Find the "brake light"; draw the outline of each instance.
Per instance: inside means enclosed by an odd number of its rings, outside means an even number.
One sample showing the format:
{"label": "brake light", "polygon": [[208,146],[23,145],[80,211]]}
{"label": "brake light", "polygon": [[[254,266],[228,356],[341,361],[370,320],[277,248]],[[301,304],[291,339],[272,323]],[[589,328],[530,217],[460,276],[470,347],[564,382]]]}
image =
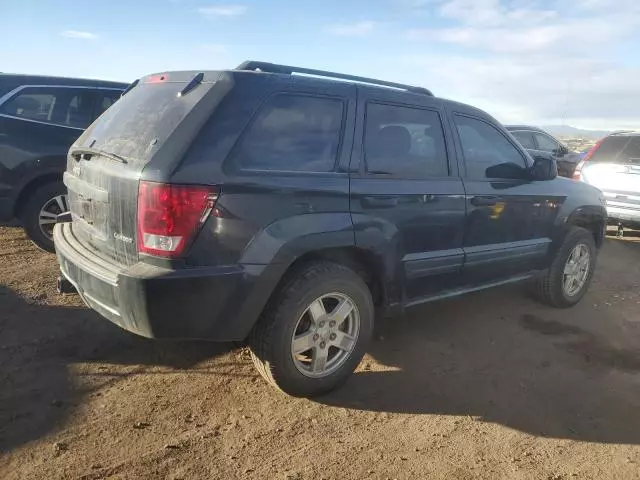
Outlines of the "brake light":
{"label": "brake light", "polygon": [[138,227],[137,238],[138,252],[165,257],[176,257],[183,254],[208,217],[214,207],[218,197],[218,191],[215,187],[205,186],[175,185],[141,181],[139,187],[137,218]]}
{"label": "brake light", "polygon": [[145,83],[160,83],[168,80],[168,75],[166,74],[159,74],[155,75],[150,75],[145,78]]}
{"label": "brake light", "polygon": [[598,149],[601,145],[604,139],[599,139],[596,143],[586,154],[584,158],[578,163],[574,171],[572,178],[575,180],[581,180],[582,174],[582,170],[586,162],[588,162],[593,155]]}

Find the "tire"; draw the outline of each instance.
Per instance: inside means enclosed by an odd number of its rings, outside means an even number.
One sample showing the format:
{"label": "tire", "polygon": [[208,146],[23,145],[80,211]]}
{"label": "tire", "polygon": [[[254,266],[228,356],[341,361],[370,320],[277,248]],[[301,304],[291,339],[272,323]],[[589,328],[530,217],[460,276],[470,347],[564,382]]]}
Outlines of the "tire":
{"label": "tire", "polygon": [[[562,245],[558,250],[548,271],[544,276],[538,279],[534,285],[534,296],[543,303],[558,308],[566,308],[571,307],[579,302],[587,291],[592,279],[596,265],[597,251],[592,233],[582,227],[572,227],[568,233]],[[575,292],[567,291],[565,284],[565,268],[572,253],[580,245],[586,247],[589,256],[587,273],[581,286]]]}
{"label": "tire", "polygon": [[55,252],[53,240],[43,229],[54,225],[48,224],[42,228],[40,224],[40,212],[48,203],[57,197],[64,196],[63,207],[59,207],[58,202],[51,204],[52,209],[51,214],[60,213],[65,210],[67,205],[66,200],[67,189],[62,182],[51,182],[40,186],[31,193],[22,209],[21,216],[21,220],[28,237],[36,246],[45,251],[50,252]]}
{"label": "tire", "polygon": [[[304,397],[311,397],[332,391],[344,383],[353,372],[362,359],[372,335],[374,320],[374,306],[369,288],[360,276],[348,267],[338,264],[324,262],[307,265],[288,280],[272,299],[253,330],[249,340],[252,359],[258,371],[272,385],[290,395]],[[294,355],[294,334],[297,339],[306,338],[313,346],[308,352]],[[349,352],[332,344],[348,337],[354,339],[344,343],[351,344]],[[340,322],[341,314],[336,314],[339,303],[349,312],[344,321]],[[327,352],[326,371],[320,371],[325,347]]]}

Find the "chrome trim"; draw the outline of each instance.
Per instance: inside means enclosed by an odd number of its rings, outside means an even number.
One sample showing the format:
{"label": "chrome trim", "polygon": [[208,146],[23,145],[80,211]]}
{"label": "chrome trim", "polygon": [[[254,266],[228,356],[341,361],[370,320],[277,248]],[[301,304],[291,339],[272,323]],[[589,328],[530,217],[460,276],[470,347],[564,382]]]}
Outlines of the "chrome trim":
{"label": "chrome trim", "polygon": [[34,123],[51,126],[66,128],[74,129],[75,130],[83,131],[86,129],[79,127],[75,127],[67,125],[56,123],[44,122],[42,121],[25,118],[0,113],[0,117],[7,118],[29,122]]}
{"label": "chrome trim", "polygon": [[[26,84],[15,88],[4,95],[0,97],[0,110],[6,102],[10,100],[23,90],[27,88],[58,88],[89,89],[96,90],[123,91],[123,89],[112,87],[88,86],[60,85],[42,84]],[[30,122],[40,124],[68,128],[81,131],[85,131],[85,128],[77,127],[51,122],[46,122],[0,113],[0,117]]]}
{"label": "chrome trim", "polygon": [[63,182],[70,192],[71,191],[76,192],[86,199],[94,200],[99,202],[108,203],[109,195],[108,191],[91,184],[67,172],[63,172]]}
{"label": "chrome trim", "polygon": [[100,301],[85,291],[83,291],[83,295],[85,296],[89,303],[94,303],[100,307],[101,308],[107,311],[113,315],[119,317],[121,317],[120,313],[112,307],[111,307]]}
{"label": "chrome trim", "polygon": [[122,92],[124,89],[113,87],[87,86],[62,85],[42,84],[25,84],[15,88],[9,92],[4,95],[0,97],[0,108],[3,103],[24,89],[29,88],[67,88],[88,89],[109,90],[118,91]]}

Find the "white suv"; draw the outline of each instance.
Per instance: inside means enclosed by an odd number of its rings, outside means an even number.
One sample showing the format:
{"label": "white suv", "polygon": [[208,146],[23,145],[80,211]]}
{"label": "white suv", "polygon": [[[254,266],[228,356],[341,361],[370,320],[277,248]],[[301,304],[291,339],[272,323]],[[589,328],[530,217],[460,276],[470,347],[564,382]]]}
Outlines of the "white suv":
{"label": "white suv", "polygon": [[573,178],[590,184],[600,189],[606,198],[609,221],[618,225],[620,236],[624,226],[635,228],[640,228],[640,132],[616,132],[602,139],[590,150],[582,161],[577,165]]}

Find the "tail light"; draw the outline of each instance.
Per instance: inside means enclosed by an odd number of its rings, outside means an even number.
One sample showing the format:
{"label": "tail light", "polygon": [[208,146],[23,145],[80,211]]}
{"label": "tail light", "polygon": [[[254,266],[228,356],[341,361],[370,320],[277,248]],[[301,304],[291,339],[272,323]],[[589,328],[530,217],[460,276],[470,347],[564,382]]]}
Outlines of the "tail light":
{"label": "tail light", "polygon": [[584,158],[578,163],[574,171],[572,178],[575,180],[581,180],[582,174],[582,170],[586,162],[588,162],[593,155],[598,149],[601,145],[604,139],[599,139],[596,143],[586,154]]}
{"label": "tail light", "polygon": [[208,217],[214,207],[218,197],[218,191],[215,187],[205,186],[177,185],[165,184],[141,181],[139,187],[137,219],[138,227],[137,238],[138,252],[165,257],[178,257],[184,253]]}

